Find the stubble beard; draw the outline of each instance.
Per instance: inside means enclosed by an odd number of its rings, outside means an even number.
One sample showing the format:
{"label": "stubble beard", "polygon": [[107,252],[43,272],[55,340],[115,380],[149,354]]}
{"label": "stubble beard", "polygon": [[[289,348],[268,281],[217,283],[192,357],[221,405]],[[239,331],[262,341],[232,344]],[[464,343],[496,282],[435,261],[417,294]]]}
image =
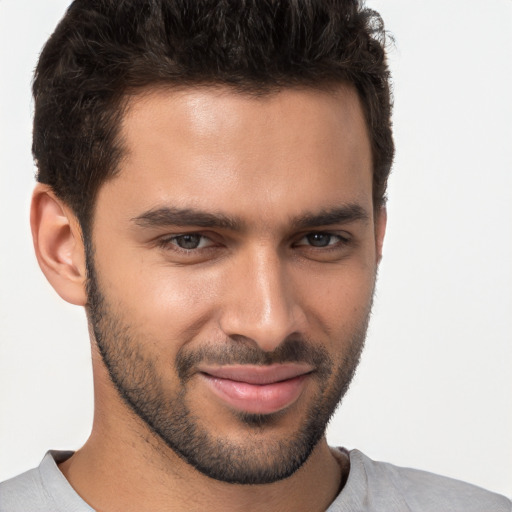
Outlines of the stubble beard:
{"label": "stubble beard", "polygon": [[[171,396],[157,370],[156,357],[145,350],[145,340],[120,314],[114,313],[101,291],[94,268],[92,254],[87,257],[88,279],[88,316],[98,349],[111,380],[123,401],[146,424],[148,428],[182,459],[206,476],[224,482],[240,484],[267,484],[289,477],[303,465],[324,435],[329,421],[348,389],[357,367],[364,344],[371,307],[370,303],[364,320],[346,345],[346,351],[338,361],[334,361],[325,348],[302,338],[285,339],[274,352],[263,352],[251,341],[240,337],[220,346],[207,345],[195,352],[180,350],[175,360],[175,369],[181,386]],[[199,362],[227,364],[266,364],[290,362],[300,362],[313,365],[316,369],[311,378],[316,380],[318,391],[303,413],[300,426],[286,438],[262,435],[278,422],[283,411],[270,414],[233,413],[242,427],[247,431],[246,442],[235,442],[226,437],[215,436],[187,404],[187,386]]]}

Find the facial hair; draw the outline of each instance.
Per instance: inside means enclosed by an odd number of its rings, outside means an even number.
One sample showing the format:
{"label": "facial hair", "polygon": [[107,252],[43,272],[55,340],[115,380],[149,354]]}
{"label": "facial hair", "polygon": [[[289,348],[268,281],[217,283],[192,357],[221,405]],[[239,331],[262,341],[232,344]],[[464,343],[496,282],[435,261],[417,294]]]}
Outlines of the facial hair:
{"label": "facial hair", "polygon": [[[253,341],[241,336],[232,336],[224,343],[215,345],[206,343],[200,348],[192,351],[185,345],[178,352],[173,366],[180,385],[171,393],[164,387],[164,378],[158,371],[158,356],[147,349],[147,339],[119,312],[115,312],[100,288],[93,263],[92,250],[87,250],[88,279],[87,283],[88,301],[87,312],[98,349],[111,380],[123,401],[165,444],[190,465],[208,477],[225,482],[240,484],[267,484],[289,477],[303,465],[324,435],[327,424],[348,388],[355,372],[363,348],[371,307],[369,303],[366,316],[347,342],[339,345],[346,347],[343,354],[335,360],[324,347],[303,337],[291,337],[286,339],[272,352],[261,351]],[[230,364],[266,365],[289,362],[306,363],[316,368],[309,378],[316,380],[317,391],[306,407],[297,414],[301,415],[300,425],[286,438],[260,435],[278,423],[284,411],[268,414],[233,413],[247,432],[246,440],[237,442],[218,435],[200,420],[198,412],[188,406],[187,393],[196,368],[202,363],[225,365]]]}

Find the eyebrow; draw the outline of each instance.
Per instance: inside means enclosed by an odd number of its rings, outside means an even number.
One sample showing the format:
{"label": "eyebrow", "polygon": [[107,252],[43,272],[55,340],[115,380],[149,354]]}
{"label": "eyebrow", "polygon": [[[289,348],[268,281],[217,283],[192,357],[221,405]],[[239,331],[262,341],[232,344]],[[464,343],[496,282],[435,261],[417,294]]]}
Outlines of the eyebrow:
{"label": "eyebrow", "polygon": [[325,209],[318,213],[307,213],[293,219],[292,224],[297,229],[304,229],[322,226],[328,226],[338,224],[344,224],[358,221],[369,222],[369,215],[365,209],[358,204],[348,204],[342,206],[329,209]]}
{"label": "eyebrow", "polygon": [[[169,207],[161,207],[145,212],[131,220],[137,225],[144,228],[154,228],[172,226],[186,227],[193,226],[208,228],[226,229],[234,231],[242,231],[246,224],[240,218],[230,216],[220,213],[211,213],[193,209],[184,209]],[[349,204],[338,207],[325,209],[317,213],[307,213],[292,218],[290,223],[293,229],[298,230],[322,226],[328,226],[338,224],[344,224],[359,221],[367,222],[370,216],[363,207],[357,204]]]}
{"label": "eyebrow", "polygon": [[235,231],[242,231],[243,223],[239,218],[230,217],[220,213],[210,213],[192,209],[183,209],[168,207],[163,207],[148,211],[132,219],[134,223],[141,227],[153,228],[171,226],[178,226],[182,227],[191,226],[195,226],[207,228],[216,228],[227,229]]}

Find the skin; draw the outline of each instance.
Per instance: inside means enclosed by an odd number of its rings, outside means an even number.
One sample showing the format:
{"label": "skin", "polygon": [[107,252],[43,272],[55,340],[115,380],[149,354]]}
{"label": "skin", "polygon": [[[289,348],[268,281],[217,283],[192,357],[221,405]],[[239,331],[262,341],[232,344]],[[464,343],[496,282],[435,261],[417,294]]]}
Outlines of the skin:
{"label": "skin", "polygon": [[[272,353],[289,337],[300,336],[324,349],[338,365],[349,351],[354,334],[365,327],[370,308],[386,224],[385,210],[374,211],[372,196],[372,166],[370,145],[359,99],[351,87],[340,87],[335,91],[291,89],[257,98],[224,89],[207,87],[183,90],[151,90],[131,98],[121,131],[127,152],[118,175],[101,186],[96,202],[92,232],[95,268],[102,291],[113,313],[124,320],[144,341],[143,350],[160,363],[155,371],[169,394],[180,384],[173,363],[180,350],[196,351],[210,343],[218,349],[239,339],[266,353]],[[75,489],[96,510],[320,511],[325,510],[335,497],[348,470],[347,461],[336,461],[323,436],[304,465],[289,478],[264,485],[234,485],[207,477],[178,457],[120,398],[100,356],[91,330],[95,394],[95,415],[92,434],[82,449],[59,467]],[[37,185],[33,198],[31,220],[35,249],[42,270],[60,295],[73,304],[86,306],[86,263],[79,225],[71,210],[44,185]],[[307,377],[298,398],[282,410],[273,425],[255,430],[244,424],[234,410],[215,397],[197,374],[192,377],[187,391],[187,406],[214,435],[253,447],[284,440],[296,431],[310,405],[320,397],[316,379]],[[171,207],[205,212],[238,220],[241,226],[208,227],[141,222],[148,212]],[[364,215],[298,228],[297,219],[355,205]],[[186,234],[202,235],[200,248],[185,251],[178,247]],[[327,247],[312,246],[310,233],[326,233]]]}

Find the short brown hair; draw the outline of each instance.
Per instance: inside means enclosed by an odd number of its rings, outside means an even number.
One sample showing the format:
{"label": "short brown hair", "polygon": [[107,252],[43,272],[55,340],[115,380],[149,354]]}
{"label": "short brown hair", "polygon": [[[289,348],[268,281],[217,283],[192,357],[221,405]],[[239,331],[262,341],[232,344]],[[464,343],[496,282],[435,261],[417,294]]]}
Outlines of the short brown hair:
{"label": "short brown hair", "polygon": [[352,84],[357,90],[363,107],[371,143],[373,160],[373,199],[376,206],[383,204],[394,151],[391,127],[391,101],[389,73],[385,55],[386,36],[380,15],[354,0],[75,0],[44,47],[37,66],[33,86],[35,104],[33,152],[38,168],[37,181],[48,184],[75,212],[86,234],[89,230],[95,198],[101,184],[116,173],[123,151],[118,131],[127,94],[153,85],[188,86],[220,84],[251,94],[265,94],[286,87],[302,86],[320,88],[343,82]]}

